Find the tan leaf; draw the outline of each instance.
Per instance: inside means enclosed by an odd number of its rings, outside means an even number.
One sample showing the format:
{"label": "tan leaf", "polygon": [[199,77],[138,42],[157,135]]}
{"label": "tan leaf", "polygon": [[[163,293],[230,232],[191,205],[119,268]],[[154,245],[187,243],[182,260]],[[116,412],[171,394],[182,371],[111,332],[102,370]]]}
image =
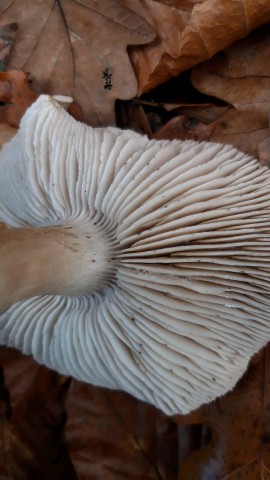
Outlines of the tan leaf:
{"label": "tan leaf", "polygon": [[[189,455],[183,462],[179,471],[179,479],[191,480],[196,479],[205,480],[211,478],[216,478],[222,480],[243,480],[268,479],[270,464],[270,346],[259,356],[258,360],[250,365],[249,370],[233,391],[214,402],[202,408],[200,412],[200,421],[211,428],[212,433],[208,446]],[[182,417],[177,420],[182,423]]]}
{"label": "tan leaf", "polygon": [[105,0],[101,2],[97,0],[46,0],[39,2],[32,0],[2,0],[0,7],[0,24],[16,22],[18,26],[18,34],[8,62],[8,68],[30,72],[33,82],[33,89],[38,93],[62,94],[72,96],[82,109],[85,121],[95,125],[113,124],[114,120],[114,103],[116,98],[129,99],[137,94],[137,81],[126,50],[128,45],[143,44],[153,40],[155,35],[151,26],[140,16],[121,4],[119,0]]}
{"label": "tan leaf", "polygon": [[226,111],[216,122],[210,138],[213,141],[232,144],[242,150],[258,157],[258,144],[270,135],[269,123],[270,99],[270,66],[269,62],[270,50],[270,39],[269,28],[262,28],[245,39],[239,41],[209,61],[198,66],[193,69],[192,78],[193,85],[204,94],[210,95],[227,102],[235,108]]}
{"label": "tan leaf", "polygon": [[135,7],[133,0],[123,0],[124,4],[144,16],[155,29],[157,33],[157,41],[143,47],[132,47],[131,52],[131,57],[139,83],[139,94],[148,91],[166,80],[195,65],[210,58],[217,52],[223,49],[235,41],[246,36],[250,31],[261,24],[269,22],[270,16],[269,0],[206,0],[202,2],[175,0],[161,3],[154,0],[138,0]]}

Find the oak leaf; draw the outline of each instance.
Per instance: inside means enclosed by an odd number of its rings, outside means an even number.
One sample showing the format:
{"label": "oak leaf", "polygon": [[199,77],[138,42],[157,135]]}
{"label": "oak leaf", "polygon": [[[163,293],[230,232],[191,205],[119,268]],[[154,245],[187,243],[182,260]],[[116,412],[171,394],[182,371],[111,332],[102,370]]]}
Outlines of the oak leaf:
{"label": "oak leaf", "polygon": [[67,399],[66,406],[68,418],[66,429],[66,435],[70,456],[74,464],[79,480],[88,480],[88,478],[117,480],[121,479],[132,480],[175,480],[177,473],[178,448],[177,443],[177,429],[172,420],[153,407],[137,400],[125,393],[112,391],[92,386],[73,380]]}
{"label": "oak leaf", "polygon": [[91,477],[99,479],[108,478],[115,480],[122,478],[136,480],[175,480],[178,464],[177,428],[173,421],[155,408],[133,398],[128,394],[106,390],[73,380],[68,391],[66,390],[67,380],[44,367],[39,366],[33,359],[11,349],[0,347],[0,363],[4,376],[5,383],[0,383],[0,426],[2,425],[2,437],[0,428],[0,477],[9,471],[15,478],[26,478],[30,480],[35,478],[55,480],[62,478],[69,480],[87,480]]}
{"label": "oak leaf", "polygon": [[153,40],[155,34],[151,26],[140,16],[121,4],[119,0],[105,0],[101,2],[97,0],[46,0],[40,3],[33,0],[3,0],[0,5],[0,24],[16,22],[18,26],[18,33],[7,65],[8,69],[22,70],[31,74],[33,88],[37,94],[43,93],[69,95],[77,102],[83,113],[83,120],[96,126],[114,123],[114,103],[117,98],[130,99],[137,94],[137,81],[127,53],[127,45],[143,44]]}
{"label": "oak leaf", "polygon": [[270,67],[269,63],[270,49],[270,41],[269,26],[253,32],[245,39],[239,41],[218,54],[211,60],[194,68],[192,74],[193,85],[202,93],[213,96],[228,103],[232,108],[224,112],[215,123],[209,140],[216,142],[232,144],[244,152],[258,156],[258,145],[270,135],[269,122],[270,100]]}
{"label": "oak leaf", "polygon": [[172,77],[210,58],[217,52],[222,50],[237,40],[244,37],[256,27],[270,21],[269,0],[206,0],[202,2],[175,0],[170,1],[138,0],[135,7],[132,0],[123,0],[124,4],[144,16],[155,29],[157,33],[157,38],[152,44],[141,47],[131,47],[131,58],[136,71],[139,84],[139,94],[146,92]]}
{"label": "oak leaf", "polygon": [[[241,480],[270,479],[270,348],[269,346],[254,359],[245,375],[240,381],[234,390],[212,403],[201,408],[200,411],[190,416],[191,422],[201,423],[211,428],[211,433],[207,446],[192,453],[183,461],[179,469],[179,479],[191,480],[195,479],[206,480],[210,479],[231,480]],[[188,417],[184,418],[178,417],[178,423],[188,422]]]}

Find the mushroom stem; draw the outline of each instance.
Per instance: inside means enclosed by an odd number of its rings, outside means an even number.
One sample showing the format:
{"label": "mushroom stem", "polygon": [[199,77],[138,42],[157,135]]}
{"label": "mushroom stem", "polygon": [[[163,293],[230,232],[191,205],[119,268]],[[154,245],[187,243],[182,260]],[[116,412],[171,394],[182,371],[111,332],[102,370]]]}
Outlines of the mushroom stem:
{"label": "mushroom stem", "polygon": [[96,231],[90,229],[86,232],[81,229],[70,226],[60,226],[44,228],[5,228],[0,230],[0,314],[14,303],[29,297],[40,295],[58,294],[65,295],[75,295],[86,294],[99,289],[111,270],[111,265],[108,248],[104,241]]}

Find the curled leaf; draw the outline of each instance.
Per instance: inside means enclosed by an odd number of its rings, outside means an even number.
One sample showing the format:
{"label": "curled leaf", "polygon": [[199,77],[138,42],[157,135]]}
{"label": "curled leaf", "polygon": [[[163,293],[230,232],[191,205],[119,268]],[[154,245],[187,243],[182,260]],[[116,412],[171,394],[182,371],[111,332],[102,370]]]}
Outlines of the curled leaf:
{"label": "curled leaf", "polygon": [[138,0],[135,6],[133,0],[123,0],[126,6],[134,9],[138,13],[144,16],[155,29],[157,34],[157,41],[142,47],[133,47],[131,51],[131,58],[137,74],[140,94],[149,90],[172,77],[208,59],[237,40],[244,37],[257,26],[269,22],[270,18],[269,0],[206,0],[202,2],[175,0],[167,2],[161,2],[153,0]]}
{"label": "curled leaf", "polygon": [[230,104],[233,108],[224,112],[215,123],[210,139],[216,142],[232,144],[241,150],[258,157],[258,144],[270,135],[269,122],[270,98],[270,68],[268,59],[270,55],[270,39],[269,28],[261,28],[249,35],[246,39],[240,40],[217,55],[213,59],[194,68],[192,74],[193,85],[202,93],[213,96]]}

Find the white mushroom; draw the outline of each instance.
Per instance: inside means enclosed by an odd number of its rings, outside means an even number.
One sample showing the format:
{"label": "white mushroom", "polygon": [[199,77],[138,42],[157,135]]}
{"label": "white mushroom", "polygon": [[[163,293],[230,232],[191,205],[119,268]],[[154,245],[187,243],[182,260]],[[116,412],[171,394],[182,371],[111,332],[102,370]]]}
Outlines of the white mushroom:
{"label": "white mushroom", "polygon": [[52,97],[42,95],[28,110],[22,120],[19,132],[12,141],[5,145],[0,155],[0,221],[8,226],[0,231],[0,342],[32,355],[41,363],[60,372],[97,385],[124,390],[155,405],[168,414],[185,413],[221,395],[233,387],[246,368],[250,357],[270,339],[270,173],[254,159],[230,146],[221,144],[172,141],[152,141],[131,131],[122,131],[116,128],[95,129],[75,121]]}

